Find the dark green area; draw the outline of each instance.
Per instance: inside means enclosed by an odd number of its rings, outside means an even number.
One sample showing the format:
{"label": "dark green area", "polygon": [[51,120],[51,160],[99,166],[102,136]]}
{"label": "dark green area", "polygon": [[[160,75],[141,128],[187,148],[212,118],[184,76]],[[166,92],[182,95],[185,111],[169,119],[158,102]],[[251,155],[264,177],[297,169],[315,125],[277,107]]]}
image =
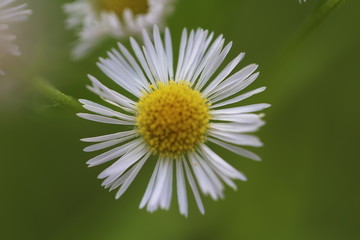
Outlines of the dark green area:
{"label": "dark green area", "polygon": [[72,33],[64,30],[64,15],[60,7],[64,1],[33,0],[28,2],[34,11],[30,21],[25,23],[25,32],[17,35],[24,56],[12,60],[16,65],[8,92],[1,97],[0,108],[0,208],[0,239],[12,239],[61,240],[65,239],[110,240],[120,239],[179,240],[217,239],[228,240],[242,239],[251,240],[320,240],[357,239],[360,234],[359,149],[360,124],[359,77],[358,73],[360,48],[360,1],[348,0],[332,13],[295,48],[288,47],[317,8],[319,1],[308,0],[306,4],[299,4],[297,0],[180,0],[169,23],[176,47],[183,27],[191,28],[202,27],[225,35],[226,39],[234,43],[229,60],[241,51],[248,53],[241,66],[254,62],[260,65],[261,76],[250,89],[264,85],[268,87],[266,92],[247,101],[247,103],[268,102],[274,105],[265,112],[267,124],[258,134],[265,143],[265,147],[253,150],[262,156],[263,160],[260,164],[219,149],[226,160],[245,173],[249,180],[246,184],[239,182],[237,191],[226,188],[225,199],[214,203],[209,197],[203,197],[206,213],[203,217],[197,210],[194,199],[190,198],[190,214],[187,220],[178,213],[175,193],[170,212],[158,211],[153,214],[137,209],[154,165],[149,161],[122,199],[114,200],[115,194],[102,189],[96,177],[105,166],[87,169],[85,161],[95,155],[82,152],[84,145],[78,139],[115,132],[117,128],[83,120],[57,106],[53,106],[33,89],[33,78],[41,75],[63,92],[75,97],[99,100],[85,88],[88,73],[100,78],[106,83],[110,82],[95,65],[98,56],[105,56],[105,51],[116,45],[110,40],[85,60],[76,63],[70,60],[70,47],[74,37]]}

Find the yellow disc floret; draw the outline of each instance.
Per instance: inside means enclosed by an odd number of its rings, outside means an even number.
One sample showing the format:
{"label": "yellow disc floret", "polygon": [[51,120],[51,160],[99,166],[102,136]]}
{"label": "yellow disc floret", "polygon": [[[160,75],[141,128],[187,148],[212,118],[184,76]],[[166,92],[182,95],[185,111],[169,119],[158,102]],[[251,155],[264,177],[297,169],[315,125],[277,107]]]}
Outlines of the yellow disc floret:
{"label": "yellow disc floret", "polygon": [[149,9],[148,0],[98,0],[101,8],[107,11],[116,13],[119,17],[122,17],[125,9],[130,9],[135,15],[140,14],[146,13]]}
{"label": "yellow disc floret", "polygon": [[167,84],[159,83],[157,87],[152,87],[153,90],[149,93],[144,93],[137,104],[138,109],[137,120],[138,131],[149,145],[153,152],[162,156],[176,157],[194,149],[196,145],[204,141],[205,135],[209,125],[210,118],[208,101],[202,96],[200,92],[192,89],[188,82],[178,82],[171,81]]}

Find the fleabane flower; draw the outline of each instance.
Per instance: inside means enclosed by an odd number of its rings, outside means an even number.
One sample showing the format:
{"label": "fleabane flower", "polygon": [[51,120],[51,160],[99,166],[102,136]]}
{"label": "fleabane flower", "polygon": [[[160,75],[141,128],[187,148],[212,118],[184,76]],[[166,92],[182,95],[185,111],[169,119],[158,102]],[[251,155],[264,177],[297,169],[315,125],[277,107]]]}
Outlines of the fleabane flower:
{"label": "fleabane flower", "polygon": [[239,106],[239,102],[265,90],[265,87],[239,94],[258,77],[257,64],[252,64],[232,74],[235,68],[244,57],[244,53],[241,53],[220,71],[220,67],[231,48],[232,43],[226,44],[222,35],[213,40],[214,34],[202,29],[189,32],[184,28],[176,63],[173,59],[173,50],[170,32],[166,28],[164,39],[155,25],[152,38],[143,30],[144,46],[140,46],[133,38],[130,39],[133,54],[119,43],[119,50],[113,49],[106,58],[100,58],[98,66],[112,80],[128,93],[124,95],[105,86],[93,76],[88,75],[92,84],[88,88],[108,103],[111,108],[88,100],[80,100],[84,108],[92,112],[77,114],[82,118],[97,122],[125,126],[126,130],[104,136],[81,139],[81,141],[95,143],[83,150],[90,152],[112,148],[86,162],[90,167],[116,160],[100,174],[99,178],[104,180],[102,185],[111,190],[118,188],[116,198],[120,197],[128,188],[146,162],[156,161],[154,170],[140,204],[140,208],[146,207],[148,211],[152,212],[158,209],[169,209],[172,196],[173,181],[175,180],[180,214],[188,215],[188,194],[186,188],[190,186],[200,212],[205,213],[199,191],[215,200],[223,198],[225,185],[237,189],[234,180],[246,181],[246,177],[228,163],[208,145],[216,145],[244,157],[259,161],[259,156],[239,146],[261,147],[262,143],[256,136],[250,135],[263,125],[262,114],[255,113],[270,106],[264,103]]}
{"label": "fleabane flower", "polygon": [[[29,15],[33,12],[27,8],[27,4],[14,5],[15,0],[0,0],[0,56],[1,60],[0,65],[5,55],[9,55],[18,56],[21,54],[18,46],[13,42],[17,37],[8,31],[13,23],[19,22],[27,20]],[[0,68],[0,75],[5,74]]]}
{"label": "fleabane flower", "polygon": [[73,56],[75,60],[83,57],[96,46],[108,37],[118,39],[139,34],[143,28],[148,28],[155,24],[162,26],[167,15],[171,12],[173,0],[87,0],[78,0],[64,5],[65,12],[68,16],[66,24],[69,29],[76,29],[78,32],[78,40],[73,50]]}

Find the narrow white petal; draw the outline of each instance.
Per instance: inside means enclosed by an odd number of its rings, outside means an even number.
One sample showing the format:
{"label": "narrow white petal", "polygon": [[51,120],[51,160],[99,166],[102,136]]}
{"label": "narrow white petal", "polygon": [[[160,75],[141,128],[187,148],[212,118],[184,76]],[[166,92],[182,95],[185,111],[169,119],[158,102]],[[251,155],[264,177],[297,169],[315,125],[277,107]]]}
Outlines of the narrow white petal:
{"label": "narrow white petal", "polygon": [[196,184],[189,167],[185,159],[182,160],[182,161],[184,165],[185,169],[185,170],[189,184],[191,188],[196,201],[197,205],[199,209],[202,214],[205,214],[205,210],[203,204],[198,190]]}
{"label": "narrow white petal", "polygon": [[228,114],[232,115],[233,114],[238,114],[255,112],[260,111],[271,106],[270,104],[262,103],[258,104],[255,104],[238,107],[215,110],[212,110],[211,113],[213,115],[217,115]]}
{"label": "narrow white petal", "polygon": [[112,101],[119,104],[121,106],[129,108],[133,110],[136,110],[135,106],[136,104],[135,102],[124,96],[108,88],[104,85],[98,80],[94,77],[90,75],[88,75],[88,77],[93,84],[93,87],[89,89],[101,97]]}
{"label": "narrow white petal", "polygon": [[208,96],[208,94],[212,92],[215,88],[217,88],[220,83],[227,77],[245,56],[245,53],[240,53],[237,57],[228,64],[219,74],[209,85],[202,93],[204,96]]}
{"label": "narrow white petal", "polygon": [[122,120],[126,121],[135,122],[135,118],[134,116],[130,116],[113,110],[109,108],[99,104],[83,99],[81,99],[78,101],[82,103],[84,108],[94,113],[99,114],[105,116],[112,117],[116,117]]}
{"label": "narrow white petal", "polygon": [[[145,76],[141,68],[138,63],[137,63],[135,59],[125,47],[119,42],[118,45],[119,48],[128,61],[136,72],[141,80],[142,80],[144,84],[148,84],[149,82]],[[148,88],[144,88],[147,90],[148,90]]]}
{"label": "narrow white petal", "polygon": [[219,93],[219,94],[228,89],[233,87],[235,83],[236,84],[240,84],[252,74],[258,67],[259,66],[255,64],[251,64],[243,68],[234,74],[230,77],[225,80],[212,92],[209,94],[211,95],[215,93]]}
{"label": "narrow white petal", "polygon": [[134,38],[130,38],[130,42],[133,49],[135,53],[135,54],[141,65],[141,66],[145,72],[147,77],[154,86],[156,83],[148,65],[144,55],[139,45]]}
{"label": "narrow white petal", "polygon": [[213,198],[215,201],[218,197],[223,198],[223,189],[224,189],[223,185],[216,175],[214,173],[205,162],[205,161],[198,153],[194,152],[195,153],[192,153],[194,158],[196,159],[196,165],[193,165],[193,168],[197,167],[200,169],[201,169],[202,174],[207,180],[209,184],[209,190],[212,191],[215,196],[215,199],[213,196]]}
{"label": "narrow white petal", "polygon": [[141,141],[137,139],[123,145],[110,150],[95,157],[87,161],[87,163],[89,166],[90,167],[99,165],[105,163],[123,155],[131,149],[135,147],[141,143]]}
{"label": "narrow white petal", "polygon": [[249,124],[231,123],[211,123],[210,125],[210,129],[214,129],[220,131],[226,132],[243,133],[248,133],[257,131],[259,128],[265,124],[262,120],[258,122],[253,123]]}
{"label": "narrow white petal", "polygon": [[160,81],[164,82],[163,73],[160,60],[156,53],[155,48],[149,37],[148,33],[143,29],[142,33],[144,44],[143,51],[148,64],[153,75],[157,81]]}
{"label": "narrow white petal", "polygon": [[89,138],[85,138],[81,139],[81,141],[86,142],[100,142],[112,140],[119,138],[125,137],[131,135],[136,134],[136,130],[131,130],[129,131],[125,131],[112,134],[111,134],[100,136]]}
{"label": "narrow white petal", "polygon": [[[197,67],[190,81],[191,83],[195,83],[198,78],[203,71],[208,62],[218,54],[219,54],[221,50],[224,43],[224,40],[222,35],[218,36],[217,38],[212,44],[208,50],[209,51],[206,51],[211,42],[213,36],[213,32],[208,38],[205,44],[204,48],[204,52],[201,56],[201,59],[198,60],[201,62],[199,62]],[[200,83],[197,83],[195,88],[198,89],[198,84]]]}
{"label": "narrow white petal", "polygon": [[217,108],[231,104],[239,102],[252,96],[259,93],[263,92],[266,88],[267,87],[263,87],[256,89],[240,95],[231,99],[213,105],[212,104],[210,108],[212,109]]}
{"label": "narrow white petal", "polygon": [[149,158],[151,154],[149,151],[140,161],[136,166],[129,176],[125,181],[123,185],[120,188],[116,195],[116,199],[120,198],[130,185],[133,181],[137,175],[148,158]]}
{"label": "narrow white petal", "polygon": [[171,200],[172,196],[173,175],[173,164],[174,160],[170,158],[168,166],[167,175],[165,182],[165,184],[162,195],[160,201],[160,205],[162,209],[168,210],[170,207]]}
{"label": "narrow white petal", "polygon": [[96,122],[111,124],[120,125],[134,125],[134,123],[132,122],[125,121],[111,118],[98,115],[85,113],[78,113],[77,116],[81,117],[81,118]]}
{"label": "narrow white petal", "polygon": [[188,79],[192,84],[196,79],[195,74],[200,72],[199,70],[203,59],[207,49],[213,37],[213,33],[211,33],[209,37],[207,37],[208,33],[208,31],[204,31],[202,35],[202,39],[198,40],[198,42],[199,46],[197,51],[194,51],[194,60],[189,69],[184,79]]}
{"label": "narrow white petal", "polygon": [[154,170],[147,187],[143,197],[139,206],[140,210],[141,209],[146,205],[152,194],[157,176],[159,170],[160,164],[161,159],[158,159],[155,166]]}
{"label": "narrow white petal", "polygon": [[174,79],[173,61],[173,55],[172,40],[170,32],[168,28],[166,28],[165,31],[165,44],[166,52],[167,62],[169,78],[170,80]]}
{"label": "narrow white petal", "polygon": [[188,204],[186,188],[184,173],[184,171],[181,160],[176,160],[176,170],[177,186],[177,190],[179,209],[180,213],[186,217],[188,216]]}
{"label": "narrow white petal", "polygon": [[99,179],[103,179],[109,177],[115,176],[121,172],[123,172],[142,157],[149,151],[147,147],[144,143],[139,143],[139,144],[127,152],[110,166],[107,168],[101,173],[98,176]]}
{"label": "narrow white petal", "polygon": [[105,148],[107,148],[113,146],[131,139],[137,136],[135,135],[136,134],[132,135],[118,139],[107,141],[99,143],[89,146],[85,148],[84,149],[85,152],[91,152],[101,150]]}
{"label": "narrow white petal", "polygon": [[261,161],[261,158],[257,155],[254,153],[245,149],[235,146],[231,144],[226,143],[212,138],[208,138],[208,140],[218,145],[235,153],[241,156],[257,161]]}
{"label": "narrow white petal", "polygon": [[237,133],[229,132],[225,132],[213,129],[209,130],[209,136],[211,136],[219,139],[223,141],[239,145],[248,146],[259,147],[263,146],[262,142],[260,141],[258,137],[252,135]]}
{"label": "narrow white petal", "polygon": [[209,99],[212,103],[216,103],[233,95],[238,93],[244,89],[257,79],[257,78],[259,75],[258,71],[257,73],[255,73],[248,78],[242,81],[236,83],[227,88],[222,90],[223,91],[219,91],[213,95],[209,97]]}
{"label": "narrow white petal", "polygon": [[200,77],[199,83],[199,89],[202,89],[206,84],[212,76],[217,70],[229,52],[232,46],[232,42],[228,43],[218,56],[212,60],[210,65],[209,63],[205,68],[204,71]]}
{"label": "narrow white petal", "polygon": [[162,159],[159,168],[157,178],[155,184],[154,189],[148,203],[147,208],[148,211],[151,212],[155,211],[159,207],[161,198],[163,193],[164,193],[164,189],[166,185],[166,179],[168,174],[168,170],[169,160],[167,159]]}
{"label": "narrow white petal", "polygon": [[240,114],[222,115],[218,115],[212,116],[212,119],[216,121],[226,121],[238,123],[249,124],[255,124],[263,122],[261,118],[262,118],[262,114],[244,113],[246,114]]}
{"label": "narrow white petal", "polygon": [[176,69],[175,80],[182,80],[178,78],[181,71],[184,59],[186,49],[187,41],[187,29],[185,28],[184,27],[181,38],[179,54],[178,61]]}
{"label": "narrow white petal", "polygon": [[211,180],[206,174],[202,168],[200,164],[193,154],[189,154],[188,157],[196,179],[197,179],[198,185],[199,185],[202,192],[206,195],[211,194],[209,195],[213,198],[211,199],[217,200],[218,198],[218,192],[216,189],[216,188]]}
{"label": "narrow white petal", "polygon": [[167,82],[168,78],[168,74],[167,59],[165,52],[165,51],[162,40],[160,34],[159,28],[155,25],[153,29],[154,44],[155,46],[156,54],[158,58],[158,62],[160,69],[160,74],[162,80],[163,78],[163,82]]}
{"label": "narrow white petal", "polygon": [[208,159],[213,165],[215,167],[225,175],[228,177],[238,179],[245,181],[247,180],[245,176],[244,175],[234,168],[220,157],[208,147],[204,144],[200,145],[201,152],[205,159]]}

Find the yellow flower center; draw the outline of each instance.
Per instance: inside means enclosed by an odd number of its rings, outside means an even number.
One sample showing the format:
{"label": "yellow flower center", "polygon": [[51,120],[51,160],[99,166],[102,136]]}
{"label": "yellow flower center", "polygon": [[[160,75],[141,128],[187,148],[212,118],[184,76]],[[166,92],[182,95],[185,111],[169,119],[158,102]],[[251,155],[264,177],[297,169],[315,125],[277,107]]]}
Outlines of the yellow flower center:
{"label": "yellow flower center", "polygon": [[210,116],[209,111],[209,102],[203,97],[199,91],[191,89],[189,82],[178,82],[171,81],[167,84],[159,83],[156,88],[152,86],[152,91],[143,95],[137,104],[138,112],[136,120],[137,122],[138,131],[149,145],[153,152],[162,156],[176,157],[194,149],[196,145],[204,141],[205,135],[209,125]]}
{"label": "yellow flower center", "polygon": [[148,2],[148,0],[98,0],[102,9],[107,11],[116,13],[119,17],[122,17],[125,9],[130,9],[135,15],[145,13],[147,12],[149,7]]}

